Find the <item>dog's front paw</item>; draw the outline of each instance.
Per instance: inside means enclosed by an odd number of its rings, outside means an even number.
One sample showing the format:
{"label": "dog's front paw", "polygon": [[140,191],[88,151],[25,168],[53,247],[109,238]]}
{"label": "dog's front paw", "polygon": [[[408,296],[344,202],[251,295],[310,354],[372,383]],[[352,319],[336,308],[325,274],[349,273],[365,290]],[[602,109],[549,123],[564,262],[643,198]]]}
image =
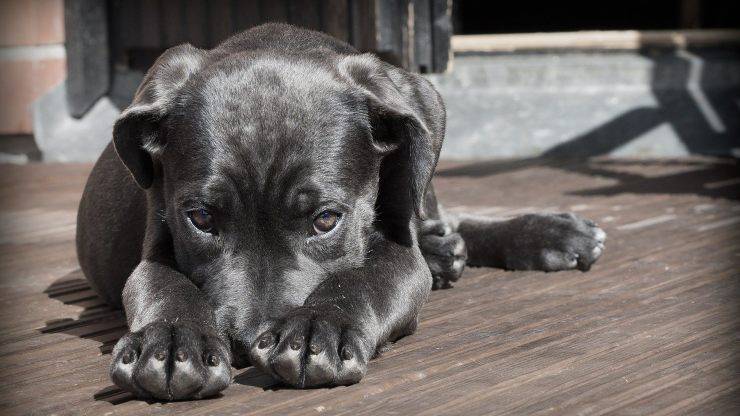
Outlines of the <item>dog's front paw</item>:
{"label": "dog's front paw", "polygon": [[433,290],[452,287],[450,282],[457,281],[463,272],[467,258],[467,252],[464,240],[460,234],[451,232],[450,228],[442,221],[436,220],[427,220],[422,223],[419,238],[419,246],[433,277]]}
{"label": "dog's front paw", "polygon": [[589,270],[591,266],[602,254],[606,237],[606,233],[590,220],[583,219],[571,213],[562,214],[531,214],[514,219],[516,226],[510,239],[514,241],[507,255],[507,268],[517,270],[528,270],[532,269],[548,271],[556,271],[574,269],[585,271]]}
{"label": "dog's front paw", "polygon": [[116,385],[141,397],[168,400],[196,399],[214,395],[227,387],[231,381],[230,350],[212,329],[192,322],[184,322],[170,323],[159,321],[148,325],[139,331],[127,334],[115,345],[110,371],[111,378]]}
{"label": "dog's front paw", "polygon": [[300,307],[294,310],[258,337],[251,347],[250,355],[253,364],[276,379],[292,386],[301,388],[328,385],[347,385],[356,383],[364,376],[371,353],[368,342],[361,337],[360,332],[352,328],[342,311],[335,308]]}

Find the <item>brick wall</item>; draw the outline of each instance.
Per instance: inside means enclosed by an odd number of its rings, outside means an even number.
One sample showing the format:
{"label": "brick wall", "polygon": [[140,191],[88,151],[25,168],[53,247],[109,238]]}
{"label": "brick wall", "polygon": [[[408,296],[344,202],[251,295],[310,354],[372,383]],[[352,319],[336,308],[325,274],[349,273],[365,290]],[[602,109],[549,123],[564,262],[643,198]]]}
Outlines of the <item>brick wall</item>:
{"label": "brick wall", "polygon": [[65,79],[66,69],[64,42],[64,7],[63,0],[0,0],[0,100],[0,134],[23,134],[32,132],[31,102]]}

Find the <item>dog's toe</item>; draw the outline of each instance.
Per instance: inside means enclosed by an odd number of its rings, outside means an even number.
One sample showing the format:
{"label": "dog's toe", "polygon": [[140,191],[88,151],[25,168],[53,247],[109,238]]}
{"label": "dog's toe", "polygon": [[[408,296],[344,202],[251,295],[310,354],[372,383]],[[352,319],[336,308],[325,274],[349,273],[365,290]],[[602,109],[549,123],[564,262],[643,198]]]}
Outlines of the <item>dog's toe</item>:
{"label": "dog's toe", "polygon": [[543,270],[548,271],[556,271],[573,269],[578,266],[579,254],[565,251],[553,250],[544,250],[543,255]]}
{"label": "dog's toe", "polygon": [[134,387],[132,383],[133,372],[138,360],[139,356],[138,350],[139,346],[138,340],[123,340],[127,344],[120,348],[120,353],[116,354],[114,349],[114,358],[111,364],[110,375],[113,382],[120,387],[128,391],[135,391]]}
{"label": "dog's toe", "polygon": [[594,226],[593,229],[594,238],[597,242],[602,244],[605,242],[607,235],[605,231],[600,228]]}

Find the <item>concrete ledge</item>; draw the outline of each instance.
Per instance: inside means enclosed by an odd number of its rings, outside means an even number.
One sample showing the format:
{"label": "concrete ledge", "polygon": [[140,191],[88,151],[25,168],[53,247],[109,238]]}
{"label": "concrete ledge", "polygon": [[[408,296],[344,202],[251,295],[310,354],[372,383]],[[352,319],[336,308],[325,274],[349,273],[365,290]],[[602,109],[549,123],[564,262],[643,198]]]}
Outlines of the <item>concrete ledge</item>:
{"label": "concrete ledge", "polygon": [[676,157],[690,154],[735,155],[740,147],[740,53],[733,50],[690,51],[686,50],[643,51],[518,53],[455,56],[454,70],[448,73],[428,76],[444,98],[447,108],[447,135],[441,157],[445,159],[472,159],[553,156],[575,157],[605,155],[632,157]]}
{"label": "concrete ledge", "polygon": [[101,97],[82,118],[75,118],[71,116],[67,107],[66,92],[66,83],[63,83],[36,101],[33,105],[34,127],[35,140],[41,152],[44,161],[64,162],[95,161],[111,138],[113,125],[120,112],[108,97]]}

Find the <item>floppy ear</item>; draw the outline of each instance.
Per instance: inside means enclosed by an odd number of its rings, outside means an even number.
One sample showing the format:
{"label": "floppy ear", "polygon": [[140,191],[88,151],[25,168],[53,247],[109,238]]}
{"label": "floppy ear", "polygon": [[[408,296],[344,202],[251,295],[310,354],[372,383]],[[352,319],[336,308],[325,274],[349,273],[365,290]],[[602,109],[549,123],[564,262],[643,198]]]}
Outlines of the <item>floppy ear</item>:
{"label": "floppy ear", "polygon": [[149,188],[153,181],[153,158],[164,149],[165,141],[159,125],[171,110],[178,93],[185,83],[202,66],[206,51],[185,44],[169,49],[161,55],[147,73],[137,91],[132,103],[118,118],[113,129],[113,141],[116,152],[139,186],[144,189]]}
{"label": "floppy ear", "polygon": [[424,205],[426,191],[435,169],[444,136],[445,113],[441,98],[429,82],[420,76],[406,72],[383,62],[371,54],[345,56],[339,65],[340,72],[365,95],[367,100],[368,114],[374,144],[381,149],[390,150],[381,163],[380,186],[378,201],[380,213],[395,222],[408,222],[413,211],[421,218],[425,218]]}

